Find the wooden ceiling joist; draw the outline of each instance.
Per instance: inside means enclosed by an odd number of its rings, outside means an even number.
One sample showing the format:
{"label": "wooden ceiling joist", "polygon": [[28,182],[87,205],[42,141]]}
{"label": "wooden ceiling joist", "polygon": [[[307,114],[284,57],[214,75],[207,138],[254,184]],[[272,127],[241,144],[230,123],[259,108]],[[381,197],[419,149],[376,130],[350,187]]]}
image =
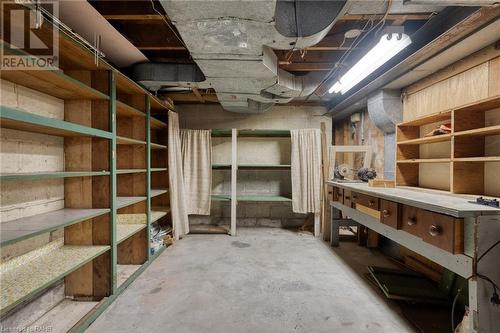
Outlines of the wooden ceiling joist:
{"label": "wooden ceiling joist", "polygon": [[[402,20],[406,21],[413,20],[428,20],[434,13],[420,13],[418,14],[391,14],[387,15],[386,20],[392,21],[395,20]],[[343,16],[338,20],[345,21],[366,21],[371,19],[374,20],[380,20],[385,16],[382,14],[374,14],[376,15],[370,14],[351,14]]]}
{"label": "wooden ceiling joist", "polygon": [[108,20],[133,20],[137,21],[150,20],[162,20],[165,18],[158,14],[107,14],[102,16]]}

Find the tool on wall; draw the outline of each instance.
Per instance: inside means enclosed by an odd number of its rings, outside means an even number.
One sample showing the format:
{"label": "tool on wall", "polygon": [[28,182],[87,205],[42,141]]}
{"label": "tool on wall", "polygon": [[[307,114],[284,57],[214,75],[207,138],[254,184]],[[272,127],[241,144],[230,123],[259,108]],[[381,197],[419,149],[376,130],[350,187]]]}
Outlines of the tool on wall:
{"label": "tool on wall", "polygon": [[335,167],[334,172],[334,180],[346,180],[346,178],[353,178],[354,172],[355,170],[357,176],[360,181],[368,182],[371,179],[375,179],[377,175],[376,171],[372,168],[367,168],[363,167],[357,170],[352,168],[347,164],[342,164]]}

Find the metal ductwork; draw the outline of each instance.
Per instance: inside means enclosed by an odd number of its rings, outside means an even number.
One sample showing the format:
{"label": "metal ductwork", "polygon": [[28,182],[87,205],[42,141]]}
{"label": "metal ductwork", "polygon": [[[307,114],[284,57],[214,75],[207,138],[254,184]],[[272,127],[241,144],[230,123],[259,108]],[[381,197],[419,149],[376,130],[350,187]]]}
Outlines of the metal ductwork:
{"label": "metal ductwork", "polygon": [[[162,0],[161,3],[169,17],[179,32],[197,66],[191,65],[182,66],[170,64],[144,64],[136,66],[134,70],[135,79],[152,89],[175,84],[214,89],[223,108],[229,111],[245,113],[260,113],[270,110],[275,103],[286,103],[297,97],[305,96],[313,92],[321,80],[320,74],[314,73],[303,76],[296,76],[278,68],[277,58],[272,49],[301,49],[317,44],[328,32],[335,22],[338,16],[344,14],[346,1],[301,0],[225,1],[188,1]],[[181,73],[184,69],[190,73]],[[186,82],[190,76],[192,81]]]}

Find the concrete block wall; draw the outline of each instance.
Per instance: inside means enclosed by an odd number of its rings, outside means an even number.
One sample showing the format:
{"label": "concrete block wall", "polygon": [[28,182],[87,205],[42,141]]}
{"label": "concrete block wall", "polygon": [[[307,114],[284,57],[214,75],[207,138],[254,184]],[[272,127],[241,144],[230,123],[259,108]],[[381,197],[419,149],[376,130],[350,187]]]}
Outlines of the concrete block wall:
{"label": "concrete block wall", "polygon": [[[224,111],[219,105],[181,105],[177,106],[180,117],[180,127],[192,129],[221,129],[225,128],[252,129],[285,129],[320,128],[321,121],[326,123],[327,133],[331,133],[331,118],[324,116],[326,109],[322,107],[296,106],[276,106],[269,112],[261,114],[241,114]],[[304,223],[307,215],[293,213],[291,202],[280,203],[272,202],[239,202],[237,208],[237,227],[254,226],[279,227],[298,227]],[[238,138],[238,164],[290,164],[290,156],[291,146],[289,138]],[[291,197],[291,175],[289,170],[238,170],[237,194],[246,195],[280,195]],[[230,224],[230,203],[213,201],[210,216],[190,216],[190,224]],[[230,164],[231,156],[231,138],[213,138],[213,164]],[[213,175],[213,194],[230,194],[230,170],[214,170]]]}
{"label": "concrete block wall", "polygon": [[[5,173],[45,171],[64,171],[64,138],[8,129],[2,129],[0,135],[0,172]],[[64,208],[64,180],[59,179],[51,180],[23,181],[14,181],[0,182],[0,223]],[[1,79],[0,84],[0,101],[2,105],[15,108],[19,108],[24,111],[52,118],[64,119],[64,101],[12,83]],[[39,236],[2,248],[1,259],[5,260],[27,252],[44,244],[58,237],[62,237],[62,231],[57,231]]]}

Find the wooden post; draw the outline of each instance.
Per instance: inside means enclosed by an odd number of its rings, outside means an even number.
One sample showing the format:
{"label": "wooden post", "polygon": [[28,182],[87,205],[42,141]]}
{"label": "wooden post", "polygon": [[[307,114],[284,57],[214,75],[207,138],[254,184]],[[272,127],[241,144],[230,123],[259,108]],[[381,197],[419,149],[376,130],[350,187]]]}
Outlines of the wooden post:
{"label": "wooden post", "polygon": [[320,126],[321,126],[321,136],[322,158],[322,180],[323,184],[322,191],[321,221],[321,231],[323,234],[323,240],[329,241],[330,235],[330,222],[331,218],[330,214],[329,203],[328,187],[325,182],[329,179],[329,166],[328,143],[326,129],[326,125],[323,121]]}
{"label": "wooden post", "polygon": [[238,133],[237,129],[232,129],[232,149],[231,172],[231,221],[230,234],[234,237],[236,234],[236,227],[237,205],[237,137]]}

